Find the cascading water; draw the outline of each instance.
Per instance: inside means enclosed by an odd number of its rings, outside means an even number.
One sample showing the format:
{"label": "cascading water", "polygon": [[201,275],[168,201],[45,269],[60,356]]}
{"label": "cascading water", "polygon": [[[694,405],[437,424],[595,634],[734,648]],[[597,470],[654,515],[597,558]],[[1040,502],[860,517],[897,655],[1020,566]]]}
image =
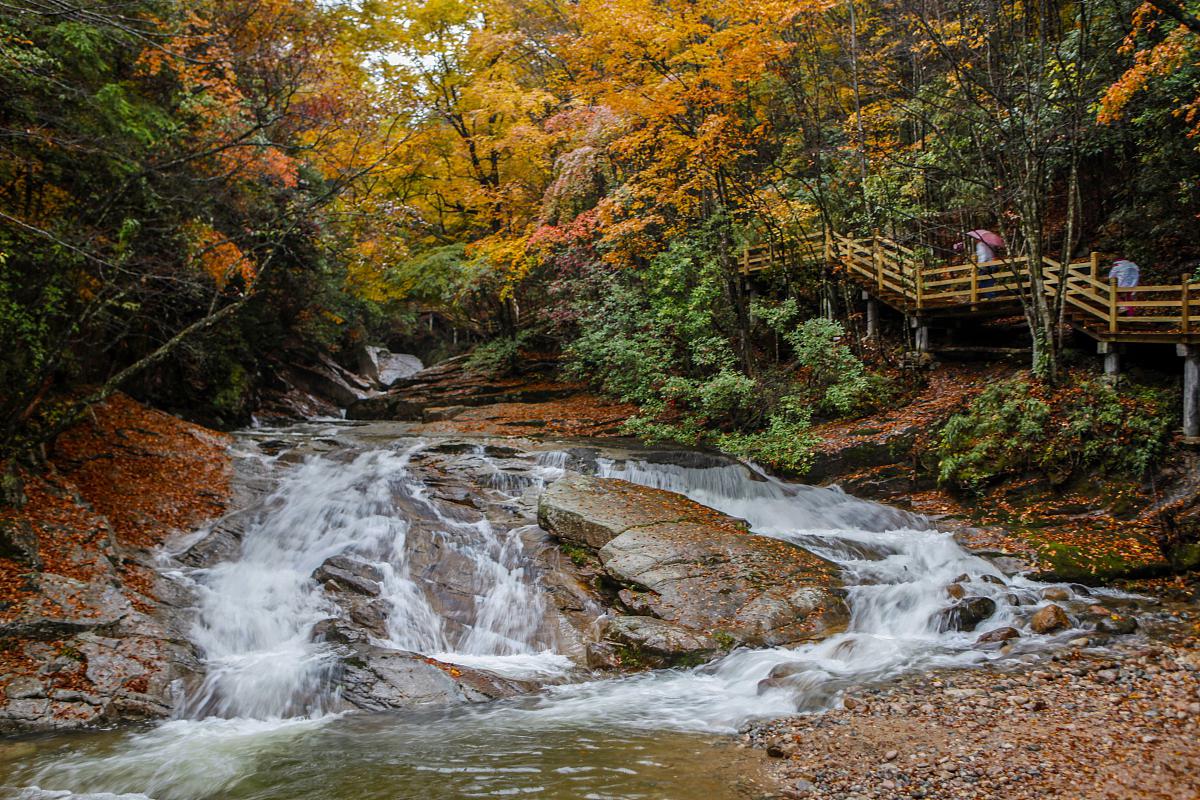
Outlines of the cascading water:
{"label": "cascading water", "polygon": [[950,534],[936,531],[924,517],[850,497],[839,489],[787,484],[738,465],[701,469],[648,463],[599,459],[597,473],[679,493],[748,522],[754,532],[792,542],[838,564],[843,570],[851,616],[846,632],[797,648],[733,654],[716,668],[738,693],[784,691],[801,710],[825,707],[844,688],[912,670],[982,661],[990,655],[973,647],[977,634],[948,629],[943,613],[947,606],[946,586],[958,580],[972,595],[992,600],[996,609],[983,627],[996,628],[1015,623],[1013,599],[1030,604],[1037,599],[1037,585],[1021,578],[1005,579],[993,564],[964,550]]}
{"label": "cascading water", "polygon": [[[1035,602],[1037,586],[1021,579],[1004,579],[991,563],[971,555],[921,517],[850,497],[839,490],[787,485],[739,465],[691,467],[657,463],[627,455],[587,460],[560,449],[490,455],[483,446],[452,451],[471,469],[481,495],[517,507],[570,466],[675,492],[749,522],[754,532],[803,546],[843,567],[851,616],[846,632],[792,649],[741,650],[705,667],[553,685],[534,695],[480,706],[379,717],[321,716],[336,698],[329,692],[330,648],[312,638],[314,625],[338,611],[311,574],[333,555],[358,558],[376,567],[388,615],[384,645],[510,675],[563,677],[569,663],[543,628],[546,604],[522,547],[524,529],[498,527],[469,503],[445,504],[413,467],[425,444],[379,445],[379,433],[292,467],[274,465],[285,473],[246,529],[239,558],[190,574],[200,594],[194,638],[206,654],[207,678],[186,704],[186,716],[145,734],[77,743],[75,752],[38,756],[19,773],[28,797],[60,797],[75,792],[135,792],[160,800],[208,798],[451,798],[535,792],[545,797],[728,796],[720,786],[698,783],[707,756],[695,750],[697,740],[664,731],[729,732],[746,720],[830,706],[842,690],[904,672],[998,657],[972,647],[976,635],[944,629],[945,587],[965,575],[969,593],[995,600],[996,611],[983,629],[1016,622],[1014,601]],[[441,568],[462,572],[454,602],[440,598],[431,586]],[[1028,636],[1017,647],[1036,650],[1047,638]],[[662,794],[672,781],[682,781],[678,794]]]}
{"label": "cascading water", "polygon": [[[410,459],[423,447],[419,442],[402,450],[373,450],[348,460],[314,456],[285,475],[245,532],[240,557],[192,574],[201,600],[192,637],[205,654],[207,676],[201,690],[187,702],[184,715],[265,718],[320,714],[327,708],[330,649],[311,637],[315,624],[337,613],[311,574],[330,557],[349,554],[374,566],[381,573],[380,598],[388,605],[386,646],[435,655],[450,661],[463,660],[505,672],[507,667],[544,671],[563,662],[561,657],[536,658],[543,651],[536,639],[545,604],[523,566],[520,535],[513,531],[497,532],[487,519],[456,520],[428,498],[426,487],[409,472]],[[458,632],[452,632],[432,606],[422,580],[412,574],[409,549],[412,518],[397,511],[419,507],[433,523],[432,536],[471,565],[470,590],[476,598],[470,621]],[[504,658],[519,657],[509,666]]]}

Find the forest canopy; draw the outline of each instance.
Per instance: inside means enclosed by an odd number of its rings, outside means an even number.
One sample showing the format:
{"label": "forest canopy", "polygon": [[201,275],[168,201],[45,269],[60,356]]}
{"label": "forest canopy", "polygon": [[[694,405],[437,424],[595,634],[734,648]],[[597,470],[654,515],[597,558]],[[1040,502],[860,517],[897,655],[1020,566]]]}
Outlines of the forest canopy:
{"label": "forest canopy", "polygon": [[[816,417],[861,414],[896,390],[851,336],[853,296],[836,272],[800,265],[777,279],[768,303],[740,278],[739,259],[747,244],[786,243],[830,229],[859,235],[878,230],[940,259],[974,227],[1001,231],[1014,253],[1067,259],[1094,250],[1137,260],[1149,276],[1193,273],[1200,258],[1200,26],[1186,5],[1174,2],[1051,1],[604,0],[364,0],[360,2],[184,0],[5,0],[0,5],[0,330],[0,435],[6,455],[46,439],[99,397],[122,385],[149,399],[229,424],[244,423],[282,354],[315,347],[344,359],[363,342],[413,343],[417,318],[437,321],[447,336],[421,345],[436,357],[479,342],[509,354],[528,348],[561,352],[568,372],[644,408],[632,427],[644,436],[715,437],[724,448],[783,464],[802,463],[804,431]],[[1052,308],[1027,308],[1039,376],[1059,379]]]}

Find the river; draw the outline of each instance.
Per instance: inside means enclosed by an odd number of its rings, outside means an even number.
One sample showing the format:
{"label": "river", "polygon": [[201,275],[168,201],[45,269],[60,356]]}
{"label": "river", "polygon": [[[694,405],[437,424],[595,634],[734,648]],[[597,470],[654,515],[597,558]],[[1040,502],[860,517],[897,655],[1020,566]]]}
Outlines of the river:
{"label": "river", "polygon": [[[251,506],[239,557],[200,568],[183,568],[172,558],[198,538],[179,540],[162,565],[196,594],[192,637],[205,656],[205,678],[183,691],[178,718],[158,725],[14,740],[0,746],[0,782],[15,798],[152,798],[160,800],[323,798],[444,798],[533,796],[545,798],[730,798],[750,796],[757,756],[735,748],[730,735],[747,721],[829,708],[844,691],[916,671],[1038,657],[1074,635],[1023,636],[1004,652],[975,648],[976,634],[940,629],[946,585],[966,574],[971,594],[995,599],[996,611],[979,630],[1019,624],[1040,601],[1040,585],[1019,577],[1005,578],[993,564],[966,551],[923,518],[848,496],[838,490],[785,484],[739,465],[671,463],[633,451],[592,447],[582,459],[580,442],[476,442],[415,437],[401,426],[329,422],[247,432],[238,437],[239,469],[263,477],[272,487]],[[755,534],[791,541],[841,566],[851,615],[847,631],[795,648],[738,650],[707,666],[602,679],[579,666],[550,620],[545,593],[525,539],[537,494],[570,467],[676,492],[749,522]],[[373,713],[347,712],[329,678],[335,664],[329,644],[313,638],[313,628],[333,612],[313,572],[332,556],[349,553],[371,562],[379,571],[387,619],[378,643],[545,686],[530,695],[487,703]],[[430,497],[443,488],[446,463],[474,482],[472,490],[519,524],[497,525],[495,515],[453,514]],[[461,592],[431,591],[437,564],[453,565]]]}

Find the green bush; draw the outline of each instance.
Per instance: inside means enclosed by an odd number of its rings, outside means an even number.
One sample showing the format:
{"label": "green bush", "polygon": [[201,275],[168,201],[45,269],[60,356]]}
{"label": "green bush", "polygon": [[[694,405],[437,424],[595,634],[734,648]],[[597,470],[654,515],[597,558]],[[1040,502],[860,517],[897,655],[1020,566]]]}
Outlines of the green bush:
{"label": "green bush", "polygon": [[477,346],[467,358],[465,366],[468,370],[494,377],[501,377],[509,375],[516,371],[520,365],[522,348],[526,346],[533,332],[523,331],[514,336],[497,338]]}
{"label": "green bush", "polygon": [[1050,390],[1021,377],[996,384],[983,391],[965,411],[951,417],[940,432],[937,450],[939,481],[966,489],[979,489],[1002,476],[1038,472],[1055,486],[1088,469],[1106,474],[1140,477],[1150,469],[1163,452],[1175,422],[1169,398],[1161,391],[1138,386],[1118,390],[1097,379],[1083,379],[1068,389]]}
{"label": "green bush", "polygon": [[796,322],[801,313],[794,300],[789,299],[775,306],[756,304],[754,312],[789,344],[802,371],[799,390],[806,394],[818,414],[831,418],[850,417],[866,413],[885,404],[894,394],[894,389],[885,377],[871,371],[842,340],[846,337],[845,329],[836,321],[823,318],[814,318]]}
{"label": "green bush", "polygon": [[811,432],[811,411],[802,405],[803,399],[794,396],[784,398],[770,417],[765,429],[750,433],[725,434],[718,438],[716,444],[724,452],[765,465],[794,473],[802,473],[811,466],[817,439]]}

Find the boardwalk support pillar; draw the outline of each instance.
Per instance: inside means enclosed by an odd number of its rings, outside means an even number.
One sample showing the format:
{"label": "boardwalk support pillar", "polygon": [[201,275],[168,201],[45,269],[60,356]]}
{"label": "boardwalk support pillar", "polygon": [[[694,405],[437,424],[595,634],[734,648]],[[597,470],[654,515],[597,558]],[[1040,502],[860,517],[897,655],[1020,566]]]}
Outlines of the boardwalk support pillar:
{"label": "boardwalk support pillar", "polygon": [[1120,354],[1119,345],[1115,342],[1101,341],[1097,343],[1097,352],[1104,356],[1104,373],[1107,378],[1115,381],[1120,374]]}
{"label": "boardwalk support pillar", "polygon": [[930,351],[930,331],[928,321],[914,316],[911,320],[911,324],[915,331],[915,347],[918,353],[926,353]]}
{"label": "boardwalk support pillar", "polygon": [[876,338],[879,334],[879,310],[878,301],[866,291],[863,291],[862,296],[866,303],[866,336],[869,338]]}
{"label": "boardwalk support pillar", "polygon": [[1177,354],[1184,358],[1183,405],[1183,432],[1185,437],[1192,439],[1200,437],[1200,346],[1192,344],[1178,344],[1177,349]]}

